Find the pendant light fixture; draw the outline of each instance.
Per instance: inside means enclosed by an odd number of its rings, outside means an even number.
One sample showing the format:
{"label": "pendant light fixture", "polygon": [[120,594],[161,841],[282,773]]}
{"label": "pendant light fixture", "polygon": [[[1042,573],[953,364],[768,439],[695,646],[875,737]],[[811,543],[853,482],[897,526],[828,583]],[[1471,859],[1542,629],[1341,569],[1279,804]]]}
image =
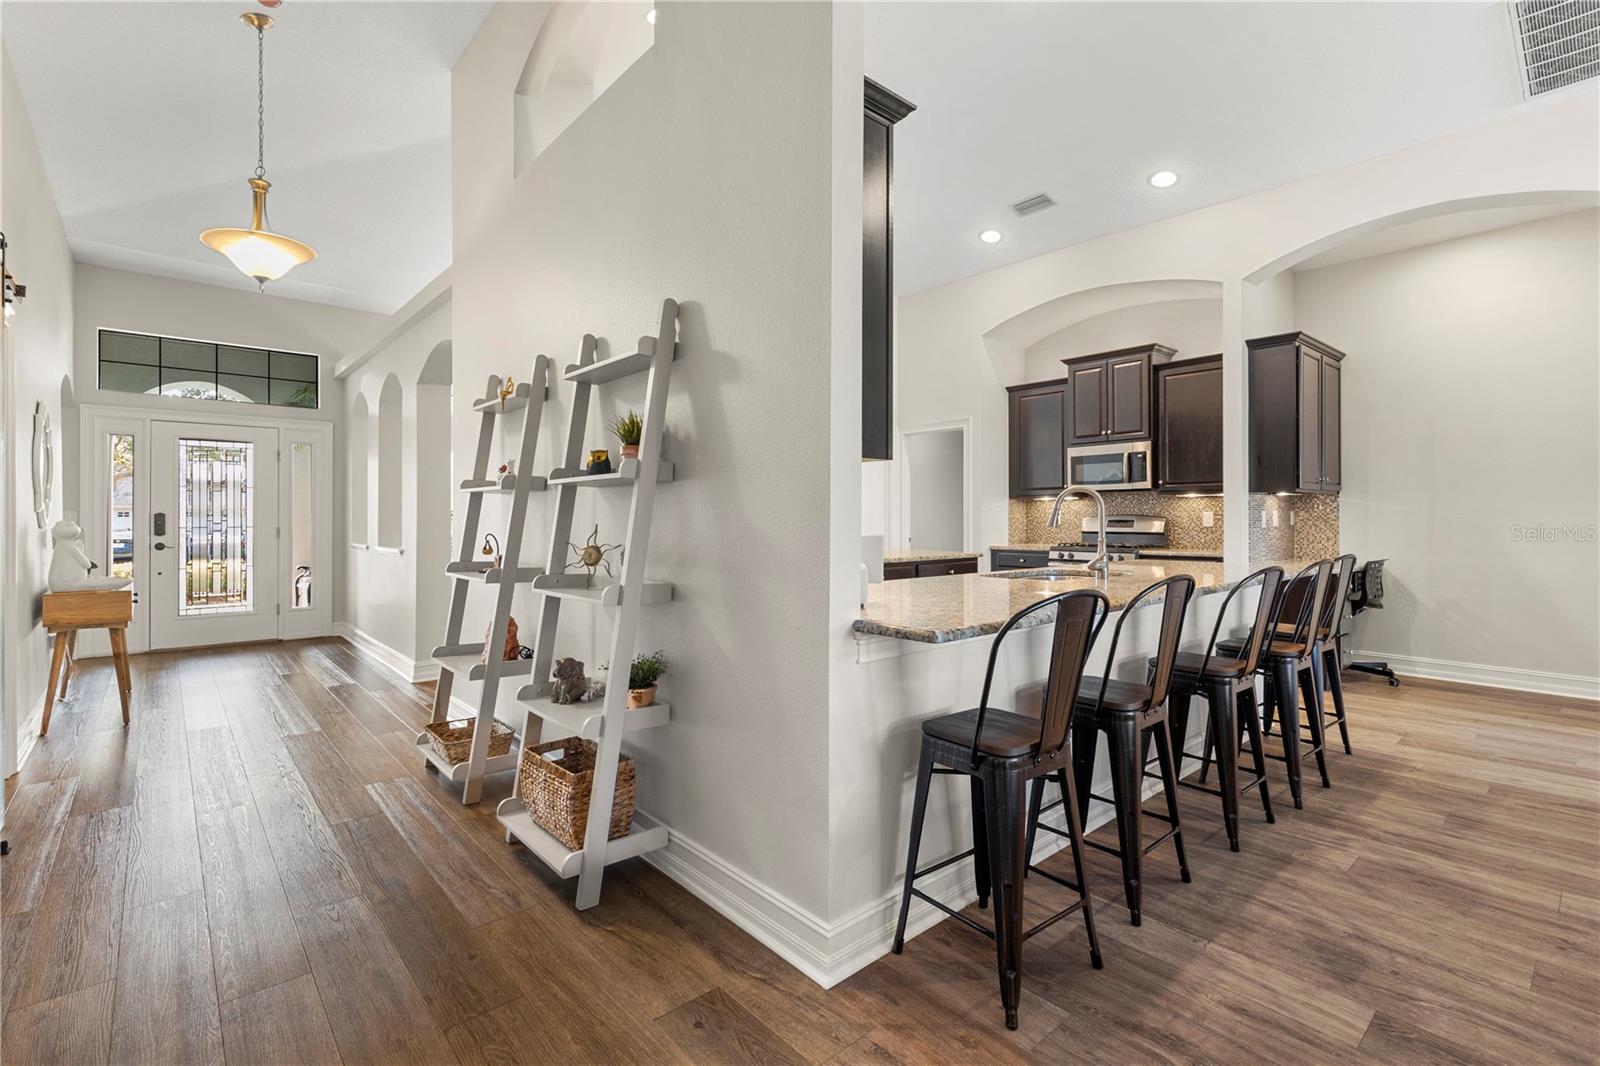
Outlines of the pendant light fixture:
{"label": "pendant light fixture", "polygon": [[316,253],[308,244],[267,230],[266,197],[271,184],[265,179],[264,156],[264,31],[274,23],[270,16],[259,12],[246,12],[240,16],[241,21],[256,30],[258,41],[258,160],[253,177],[247,180],[252,192],[252,215],[250,229],[224,228],[207,229],[199,235],[203,243],[228,257],[238,269],[258,283],[258,289],[263,289],[266,282],[278,279],[295,266],[316,258]]}

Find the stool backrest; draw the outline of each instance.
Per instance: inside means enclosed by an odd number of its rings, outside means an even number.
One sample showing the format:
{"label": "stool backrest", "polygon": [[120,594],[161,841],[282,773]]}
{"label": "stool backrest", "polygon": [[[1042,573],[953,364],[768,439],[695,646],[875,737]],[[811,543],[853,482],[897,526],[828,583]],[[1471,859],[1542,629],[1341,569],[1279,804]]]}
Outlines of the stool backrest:
{"label": "stool backrest", "polygon": [[1055,754],[1066,742],[1073,704],[1090,648],[1098,634],[1109,610],[1109,599],[1098,590],[1082,589],[1062,593],[1037,602],[1015,613],[1000,629],[993,640],[983,685],[970,761],[975,768],[979,761],[979,746],[999,649],[1006,636],[1023,619],[1053,605],[1055,610],[1038,754],[1042,758]]}
{"label": "stool backrest", "polygon": [[1199,677],[1203,679],[1214,652],[1221,628],[1228,616],[1228,610],[1234,597],[1259,580],[1261,586],[1257,608],[1242,650],[1243,671],[1241,676],[1248,677],[1255,669],[1277,608],[1279,595],[1284,577],[1283,568],[1276,566],[1268,566],[1249,575],[1240,581],[1229,591],[1220,608],[1203,657]]}
{"label": "stool backrest", "polygon": [[1116,661],[1116,654],[1123,626],[1143,600],[1158,592],[1164,594],[1155,670],[1151,676],[1152,696],[1150,706],[1156,707],[1166,700],[1170,686],[1173,663],[1177,655],[1186,608],[1195,588],[1195,580],[1190,575],[1177,575],[1149,586],[1134,597],[1123,609],[1114,630],[1094,710],[1096,715],[1100,712]]}
{"label": "stool backrest", "polygon": [[1292,615],[1293,629],[1287,640],[1280,637],[1279,642],[1298,650],[1300,654],[1308,654],[1316,634],[1316,623],[1331,576],[1333,564],[1330,560],[1321,560],[1307,566],[1286,585],[1275,614],[1277,627],[1287,624],[1292,620],[1287,615]]}
{"label": "stool backrest", "polygon": [[1319,635],[1325,638],[1331,638],[1336,635],[1343,622],[1345,611],[1348,605],[1353,571],[1357,560],[1353,554],[1344,554],[1332,562],[1335,569],[1324,596],[1324,604],[1319,623]]}

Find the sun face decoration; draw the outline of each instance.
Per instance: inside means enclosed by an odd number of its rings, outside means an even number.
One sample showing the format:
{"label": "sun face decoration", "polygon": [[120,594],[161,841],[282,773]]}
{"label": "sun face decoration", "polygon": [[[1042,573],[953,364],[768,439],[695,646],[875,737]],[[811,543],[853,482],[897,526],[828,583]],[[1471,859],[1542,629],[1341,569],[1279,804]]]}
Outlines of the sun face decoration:
{"label": "sun face decoration", "polygon": [[598,525],[596,525],[585,543],[580,545],[569,542],[569,548],[574,552],[574,559],[565,566],[568,571],[581,567],[587,569],[586,587],[591,587],[595,570],[603,568],[608,578],[614,577],[608,554],[616,552],[620,561],[625,556],[625,547],[617,544],[602,544],[598,542]]}

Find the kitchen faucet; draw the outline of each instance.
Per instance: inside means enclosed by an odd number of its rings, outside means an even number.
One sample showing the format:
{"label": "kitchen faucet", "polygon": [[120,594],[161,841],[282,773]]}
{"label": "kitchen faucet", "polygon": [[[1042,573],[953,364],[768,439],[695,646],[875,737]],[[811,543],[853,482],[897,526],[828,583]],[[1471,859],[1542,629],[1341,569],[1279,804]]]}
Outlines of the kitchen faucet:
{"label": "kitchen faucet", "polygon": [[1055,499],[1048,523],[1051,528],[1059,528],[1061,505],[1068,496],[1092,498],[1097,506],[1098,532],[1097,555],[1086,565],[1089,570],[1109,574],[1110,564],[1106,549],[1107,533],[1107,515],[1105,502],[1102,493],[1092,488],[1069,485],[1061,491]]}

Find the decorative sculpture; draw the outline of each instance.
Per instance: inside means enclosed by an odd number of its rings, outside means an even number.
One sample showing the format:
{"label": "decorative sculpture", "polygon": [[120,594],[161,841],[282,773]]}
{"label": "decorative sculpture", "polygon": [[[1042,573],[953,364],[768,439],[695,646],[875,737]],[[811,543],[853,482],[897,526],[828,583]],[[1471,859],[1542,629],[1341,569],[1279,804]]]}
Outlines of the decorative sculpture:
{"label": "decorative sculpture", "polygon": [[480,550],[480,554],[494,557],[494,568],[500,568],[503,560],[498,539],[491,531],[485,534],[485,538]]}
{"label": "decorative sculpture", "polygon": [[[521,646],[518,639],[518,626],[514,617],[509,617],[508,621],[505,642],[503,646],[501,658],[507,661],[520,659]],[[489,644],[492,637],[493,624],[486,629],[484,647],[480,662],[488,663]]]}
{"label": "decorative sculpture", "polygon": [[132,585],[132,578],[92,577],[92,570],[98,569],[97,564],[88,558],[83,545],[83,531],[76,523],[62,519],[53,525],[51,532],[54,545],[48,573],[49,591],[60,592],[119,590]]}
{"label": "decorative sculpture", "polygon": [[566,569],[571,570],[578,567],[588,568],[586,587],[592,587],[592,579],[597,568],[603,568],[608,578],[614,577],[608,556],[613,551],[619,552],[619,558],[626,553],[622,545],[610,544],[602,544],[598,542],[598,525],[596,525],[586,543],[581,546],[569,542],[569,547],[574,552],[575,558],[567,564]]}
{"label": "decorative sculpture", "polygon": [[573,658],[560,658],[554,664],[550,698],[553,703],[562,705],[584,702],[589,686],[589,682],[584,673],[584,663]]}
{"label": "decorative sculpture", "polygon": [[506,400],[514,394],[516,387],[513,378],[508,376],[498,392],[499,405],[502,413],[505,411]]}

